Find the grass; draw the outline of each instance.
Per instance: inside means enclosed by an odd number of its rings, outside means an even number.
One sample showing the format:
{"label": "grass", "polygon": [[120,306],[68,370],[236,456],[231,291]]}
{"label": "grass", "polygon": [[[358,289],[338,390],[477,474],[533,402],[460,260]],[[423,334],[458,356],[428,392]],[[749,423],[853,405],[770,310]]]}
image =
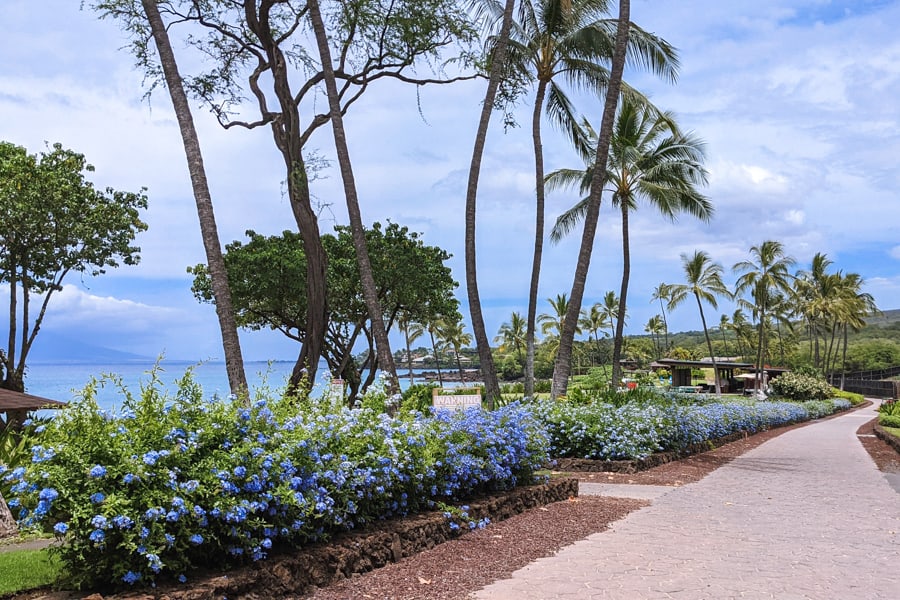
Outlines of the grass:
{"label": "grass", "polygon": [[36,550],[19,550],[0,553],[0,595],[11,594],[52,584],[57,581],[60,575],[60,564],[49,556],[48,550],[45,548]]}
{"label": "grass", "polygon": [[900,428],[891,427],[883,426],[882,429],[897,438],[900,439]]}

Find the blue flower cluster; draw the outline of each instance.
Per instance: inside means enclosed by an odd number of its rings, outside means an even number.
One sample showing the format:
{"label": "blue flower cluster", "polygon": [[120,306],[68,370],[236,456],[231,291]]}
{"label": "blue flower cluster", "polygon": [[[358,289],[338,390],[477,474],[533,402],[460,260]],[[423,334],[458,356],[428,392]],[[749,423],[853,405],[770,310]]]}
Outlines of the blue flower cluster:
{"label": "blue flower cluster", "polygon": [[42,526],[67,539],[59,552],[78,585],[151,583],[162,574],[177,576],[203,564],[265,559],[276,547],[300,546],[363,523],[435,507],[436,502],[457,501],[478,493],[528,483],[547,458],[548,439],[539,418],[518,403],[490,413],[478,409],[425,416],[415,413],[395,418],[369,410],[349,410],[328,402],[258,399],[249,408],[233,400],[205,400],[197,393],[167,400],[149,386],[137,400],[127,397],[120,415],[100,411],[89,394],[57,415],[44,433],[31,465],[1,475],[14,485],[17,496],[12,502],[24,523]]}
{"label": "blue flower cluster", "polygon": [[572,457],[607,460],[640,459],[660,450],[682,450],[694,444],[716,439],[741,431],[754,432],[821,417],[850,407],[850,402],[841,398],[821,401],[793,402],[761,402],[751,401],[708,402],[689,405],[676,401],[642,405],[625,404],[619,407],[602,403],[582,405],[547,402],[536,404],[535,411],[545,423],[550,439],[550,455],[556,457]]}

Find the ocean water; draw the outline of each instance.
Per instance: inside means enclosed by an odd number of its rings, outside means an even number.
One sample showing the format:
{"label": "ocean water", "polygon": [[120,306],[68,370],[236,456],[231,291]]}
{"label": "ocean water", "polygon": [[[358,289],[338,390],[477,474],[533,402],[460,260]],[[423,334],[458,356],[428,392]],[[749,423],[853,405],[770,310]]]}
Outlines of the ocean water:
{"label": "ocean water", "polygon": [[[163,361],[157,365],[152,362],[107,363],[99,364],[61,364],[46,363],[34,364],[27,367],[25,385],[27,393],[50,399],[68,402],[78,397],[81,391],[91,380],[113,375],[120,379],[125,388],[135,397],[139,396],[142,386],[148,385],[152,379],[151,371],[156,368],[160,386],[172,396],[177,391],[177,382],[188,370],[192,371],[193,378],[202,387],[205,397],[226,397],[230,392],[224,362],[211,362],[195,363],[180,361]],[[273,362],[245,362],[245,369],[251,393],[264,387],[276,392],[283,390],[294,366],[293,361],[277,361]],[[98,388],[97,401],[102,408],[117,409],[124,398],[123,392],[111,381],[107,381],[102,387]],[[323,362],[320,367],[314,395],[323,391],[329,380],[329,371]],[[406,389],[410,383],[405,368],[398,372],[402,389]],[[420,377],[413,377],[416,383],[423,381]],[[413,375],[420,375],[422,370],[416,370]]]}

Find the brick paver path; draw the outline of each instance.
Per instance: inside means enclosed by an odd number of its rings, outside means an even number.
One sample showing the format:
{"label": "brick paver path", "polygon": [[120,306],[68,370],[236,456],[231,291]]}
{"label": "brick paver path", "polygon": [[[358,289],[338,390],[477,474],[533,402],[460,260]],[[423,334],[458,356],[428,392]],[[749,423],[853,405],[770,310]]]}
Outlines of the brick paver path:
{"label": "brick paver path", "polygon": [[514,573],[510,579],[499,581],[477,592],[474,598],[495,600],[606,599],[751,599],[900,599],[900,494],[891,487],[855,437],[857,428],[875,415],[873,407],[783,433],[698,481],[654,498],[651,505],[614,524],[609,531],[593,535]]}

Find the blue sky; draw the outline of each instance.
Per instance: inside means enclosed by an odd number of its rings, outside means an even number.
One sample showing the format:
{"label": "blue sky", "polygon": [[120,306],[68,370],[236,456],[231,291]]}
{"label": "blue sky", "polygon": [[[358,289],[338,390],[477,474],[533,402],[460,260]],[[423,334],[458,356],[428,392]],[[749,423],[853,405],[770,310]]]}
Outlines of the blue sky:
{"label": "blue sky", "polygon": [[[648,299],[657,283],[681,281],[680,254],[702,249],[727,268],[748,256],[748,248],[767,239],[779,239],[802,268],[817,251],[827,253],[838,269],[860,273],[881,309],[900,308],[900,102],[900,38],[900,2],[803,0],[634,1],[632,20],[669,40],[680,52],[682,67],[678,85],[668,85],[639,72],[626,72],[626,78],[706,141],[710,185],[706,191],[717,211],[709,225],[683,218],[673,225],[644,207],[631,217],[633,263],[627,332],[638,333],[659,308]],[[165,91],[158,91],[148,103],[123,35],[113,21],[100,21],[73,0],[3,0],[0,8],[0,138],[39,152],[46,140],[82,152],[95,167],[94,184],[128,190],[148,187],[150,230],[139,237],[143,262],[94,279],[70,278],[64,291],[52,301],[43,331],[129,352],[195,360],[222,357],[214,311],[194,301],[185,267],[204,259],[179,133]],[[389,85],[374,88],[348,114],[347,127],[365,221],[390,219],[422,233],[425,241],[450,250],[455,278],[464,282],[463,254],[465,181],[484,83],[477,82],[421,90]],[[527,99],[518,112],[520,127],[504,132],[498,123],[489,137],[479,195],[478,250],[479,284],[489,336],[516,310],[525,313],[533,241],[533,171]],[[282,187],[282,167],[268,131],[224,131],[201,108],[195,111],[223,244],[242,237],[246,228],[271,235],[295,226]],[[618,290],[621,270],[620,221],[605,202],[584,303],[598,302],[607,290]],[[540,299],[570,290],[578,236],[545,248]],[[314,194],[322,206],[322,229],[346,222],[340,178],[333,167],[315,185]],[[250,359],[295,358],[297,347],[274,332],[243,333],[244,353]],[[547,124],[544,141],[547,170],[580,164],[561,136]],[[669,316],[672,330],[701,328],[697,311],[686,305]],[[577,199],[558,192],[548,199],[548,222]],[[312,144],[326,157],[332,156],[330,131],[323,127]],[[599,122],[601,103],[587,98],[579,106],[592,121]]]}

